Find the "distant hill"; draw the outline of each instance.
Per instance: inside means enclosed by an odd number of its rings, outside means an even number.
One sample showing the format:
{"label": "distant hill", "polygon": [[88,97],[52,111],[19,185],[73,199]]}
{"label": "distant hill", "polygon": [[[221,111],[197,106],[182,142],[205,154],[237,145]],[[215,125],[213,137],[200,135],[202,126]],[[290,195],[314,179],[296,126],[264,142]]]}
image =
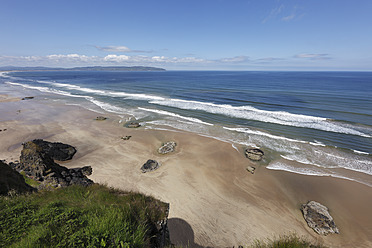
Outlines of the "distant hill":
{"label": "distant hill", "polygon": [[5,67],[0,67],[0,71],[166,71],[164,70],[166,69],[153,67],[137,66],[128,67],[124,66],[99,66],[83,67],[63,68],[41,67],[23,67],[7,66],[3,66]]}

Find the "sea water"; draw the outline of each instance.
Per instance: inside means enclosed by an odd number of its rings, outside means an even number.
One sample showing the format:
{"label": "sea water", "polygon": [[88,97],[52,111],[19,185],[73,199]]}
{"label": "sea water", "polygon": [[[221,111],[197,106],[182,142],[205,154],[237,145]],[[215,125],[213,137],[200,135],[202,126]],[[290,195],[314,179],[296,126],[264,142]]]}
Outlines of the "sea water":
{"label": "sea water", "polygon": [[262,163],[267,169],[280,170],[307,175],[340,177],[372,186],[372,72],[268,72],[190,71],[130,72],[107,71],[30,71],[1,73],[0,84],[12,90],[30,89],[43,94],[51,99],[63,100],[65,104],[75,104],[100,113],[110,112],[115,114],[124,121],[135,118],[148,129],[175,129],[193,132],[225,141],[231,143],[234,148],[257,147],[265,151],[265,159]]}

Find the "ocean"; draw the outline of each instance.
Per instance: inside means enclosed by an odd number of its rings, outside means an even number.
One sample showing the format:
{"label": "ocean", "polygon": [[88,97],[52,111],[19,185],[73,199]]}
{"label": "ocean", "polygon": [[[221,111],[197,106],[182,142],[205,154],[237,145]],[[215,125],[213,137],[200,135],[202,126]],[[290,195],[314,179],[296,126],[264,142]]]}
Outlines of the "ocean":
{"label": "ocean", "polygon": [[146,129],[173,130],[180,130],[192,132],[231,143],[234,148],[241,152],[246,147],[254,147],[262,149],[265,153],[265,159],[258,163],[268,169],[315,176],[331,176],[359,182],[372,187],[372,72],[273,72],[197,71],[121,72],[117,71],[29,71],[0,73],[1,89],[6,92],[19,92],[25,89],[33,91],[37,95],[69,105],[78,105],[101,114],[109,112],[115,114],[123,123],[131,119],[137,119]]}

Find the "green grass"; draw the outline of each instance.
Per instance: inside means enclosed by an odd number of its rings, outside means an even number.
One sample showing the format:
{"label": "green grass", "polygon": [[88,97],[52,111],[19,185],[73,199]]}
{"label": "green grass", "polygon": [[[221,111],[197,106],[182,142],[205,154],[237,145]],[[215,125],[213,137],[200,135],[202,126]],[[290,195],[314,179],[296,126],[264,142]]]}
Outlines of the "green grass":
{"label": "green grass", "polygon": [[32,187],[37,188],[40,184],[40,182],[32,179],[30,177],[26,176],[26,173],[24,172],[19,173],[22,175],[24,179],[26,184],[30,185]]}
{"label": "green grass", "polygon": [[293,234],[289,235],[281,236],[278,238],[273,239],[275,240],[267,240],[266,242],[257,240],[252,246],[248,246],[251,248],[326,248],[325,246],[316,244],[316,245],[311,243],[304,238],[301,238],[295,235],[296,234]]}
{"label": "green grass", "polygon": [[88,187],[72,186],[52,191],[47,191],[12,197],[0,197],[0,247],[145,247],[149,246],[151,237],[151,225],[157,221],[164,218],[168,205],[150,197],[135,193],[125,193],[99,185],[93,185]]}

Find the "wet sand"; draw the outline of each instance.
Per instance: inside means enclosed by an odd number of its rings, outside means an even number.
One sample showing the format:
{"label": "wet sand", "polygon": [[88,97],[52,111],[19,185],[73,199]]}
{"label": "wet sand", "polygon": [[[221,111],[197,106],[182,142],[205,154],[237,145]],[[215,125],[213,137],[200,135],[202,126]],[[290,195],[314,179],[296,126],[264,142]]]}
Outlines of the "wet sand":
{"label": "wet sand", "polygon": [[[238,147],[238,151],[230,144],[215,139],[184,132],[155,130],[150,130],[143,127],[136,129],[125,129],[117,116],[107,114],[108,119],[104,121],[93,120],[100,115],[77,106],[68,106],[37,98],[25,101],[9,101],[12,97],[2,95],[0,105],[0,130],[7,130],[0,132],[0,159],[5,159],[9,162],[19,159],[22,142],[38,138],[54,142],[62,142],[75,146],[78,151],[72,160],[60,164],[70,168],[90,165],[93,169],[92,180],[112,187],[140,192],[170,203],[169,224],[172,243],[190,245],[190,247],[229,247],[249,244],[257,239],[264,239],[285,234],[296,233],[310,240],[334,247],[372,247],[372,215],[370,209],[372,205],[372,188],[355,182],[329,177],[304,176],[286,172],[269,170],[250,161],[243,154],[243,147]],[[340,234],[336,235],[320,236],[308,227],[302,216],[300,205],[310,200],[314,200],[326,205],[340,230]],[[157,148],[165,141],[176,141],[176,152],[165,155],[157,154]],[[139,168],[149,159],[155,159],[162,165],[157,171],[143,174]],[[248,173],[245,168],[249,165],[257,167],[254,175]],[[126,135],[133,136],[128,140],[121,140]]]}

